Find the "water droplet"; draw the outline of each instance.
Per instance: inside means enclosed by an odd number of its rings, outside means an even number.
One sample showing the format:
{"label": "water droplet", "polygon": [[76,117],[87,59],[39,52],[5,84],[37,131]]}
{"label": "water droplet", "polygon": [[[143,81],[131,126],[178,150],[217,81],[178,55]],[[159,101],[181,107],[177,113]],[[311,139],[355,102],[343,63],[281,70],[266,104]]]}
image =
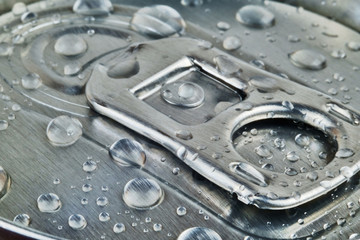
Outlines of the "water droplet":
{"label": "water droplet", "polygon": [[284,173],[289,176],[294,176],[298,174],[298,173],[295,169],[291,168],[286,168]]}
{"label": "water droplet", "polygon": [[326,58],[321,54],[311,50],[307,50],[305,49],[303,50],[299,50],[292,53],[288,55],[290,59],[291,63],[298,67],[311,70],[320,70],[325,68],[326,66]]}
{"label": "water droplet", "polygon": [[157,182],[151,179],[143,178],[135,178],[130,181],[125,185],[123,195],[123,200],[129,207],[137,209],[150,209],[155,207],[160,204],[163,199],[164,195],[163,191]]}
{"label": "water droplet", "polygon": [[131,28],[136,31],[142,34],[155,38],[162,38],[171,36],[175,35],[178,36],[183,34],[185,30],[185,22],[179,13],[174,9],[170,7],[163,5],[153,5],[155,6],[146,7],[142,8],[135,13],[131,21]]}
{"label": "water droplet", "polygon": [[73,214],[75,215],[71,215],[68,220],[68,224],[72,229],[77,230],[81,230],[85,228],[87,224],[87,222],[85,218],[82,215],[78,214]]}
{"label": "water droplet", "polygon": [[187,211],[187,209],[185,207],[181,206],[177,208],[176,211],[176,212],[178,216],[182,216],[186,215]]}
{"label": "water droplet", "polygon": [[95,16],[96,15],[107,15],[114,9],[110,0],[95,0],[97,1],[91,0],[78,0],[74,3],[73,7],[73,11],[78,14],[85,15]]}
{"label": "water droplet", "polygon": [[126,228],[124,224],[122,223],[116,223],[113,228],[113,232],[116,233],[120,233],[125,232]]}
{"label": "water droplet", "polygon": [[274,169],[275,169],[273,165],[269,163],[266,163],[262,165],[262,169],[265,169],[270,171],[274,171]]}
{"label": "water droplet", "polygon": [[346,44],[347,48],[352,51],[360,51],[360,42],[356,42],[352,41],[347,43]]}
{"label": "water droplet", "polygon": [[99,217],[98,217],[101,222],[106,222],[110,220],[110,216],[109,213],[105,212],[101,212],[99,215]]}
{"label": "water droplet", "polygon": [[61,202],[59,198],[56,194],[52,193],[48,193],[46,194],[42,194],[38,197],[37,202],[38,209],[42,212],[45,212],[50,213],[58,211],[61,207]]}
{"label": "water droplet", "polygon": [[59,178],[55,178],[53,181],[53,184],[57,185],[61,183],[61,180]]}
{"label": "water droplet", "polygon": [[360,240],[360,234],[356,233],[352,233],[349,237],[349,240]]}
{"label": "water droplet", "polygon": [[22,84],[22,85],[25,89],[29,89],[31,90],[36,89],[40,86],[42,82],[40,76],[38,74],[34,73],[31,73],[24,75],[21,80]]}
{"label": "water droplet", "polygon": [[241,23],[247,26],[255,28],[265,28],[273,26],[275,23],[275,18],[274,14],[267,9],[261,6],[253,5],[247,5],[241,8],[240,8],[236,14],[236,19]]}
{"label": "water droplet", "polygon": [[14,16],[17,16],[22,14],[26,12],[27,10],[27,5],[26,7],[25,3],[22,2],[18,2],[14,4],[12,8],[12,12]]}
{"label": "water droplet", "polygon": [[123,78],[129,78],[135,75],[139,72],[139,64],[137,60],[135,59],[125,59],[127,60],[117,62],[117,63],[109,67],[109,68],[107,71],[108,76],[112,78],[118,78],[116,79]]}
{"label": "water droplet", "polygon": [[12,111],[13,111],[17,112],[21,110],[21,106],[20,105],[15,103],[16,104],[12,105]]}
{"label": "water droplet", "polygon": [[82,187],[82,191],[84,192],[88,192],[92,191],[93,187],[91,184],[86,183],[86,185],[85,183]]}
{"label": "water droplet", "polygon": [[69,76],[78,74],[81,69],[81,66],[77,65],[77,63],[73,64],[68,64],[64,66],[64,74],[65,76]]}
{"label": "water droplet", "polygon": [[173,168],[172,172],[174,175],[178,175],[180,171],[180,168]]}
{"label": "water droplet", "polygon": [[354,174],[354,173],[350,167],[346,166],[345,166],[340,169],[340,173],[345,177],[347,178],[351,178]]}
{"label": "water droplet", "polygon": [[5,120],[0,120],[0,131],[3,131],[7,129],[9,125],[7,121]]}
{"label": "water droplet", "polygon": [[229,30],[231,26],[230,25],[229,23],[223,21],[219,21],[217,24],[217,28],[220,30],[225,31]]}
{"label": "water droplet", "polygon": [[143,166],[145,163],[146,159],[146,155],[144,150],[142,146],[136,141],[128,139],[124,138],[126,139],[121,139],[110,146],[109,153],[115,162],[122,166],[128,166],[132,165],[139,166]]}
{"label": "water droplet", "polygon": [[296,36],[292,35],[288,35],[288,41],[293,43],[300,42],[300,38]]}
{"label": "water droplet", "polygon": [[340,149],[336,152],[335,156],[338,158],[348,158],[354,155],[355,154],[353,150],[346,148],[342,148],[344,149]]}
{"label": "water droplet", "polygon": [[250,84],[256,88],[261,92],[265,93],[269,93],[274,92],[280,89],[280,88],[279,84],[277,80],[272,78],[260,76],[254,76],[256,77],[251,77],[250,82]]}
{"label": "water droplet", "polygon": [[300,158],[296,153],[295,151],[291,151],[287,153],[286,158],[288,160],[291,162],[298,162],[296,161],[300,160]]}
{"label": "water droplet", "polygon": [[200,105],[204,102],[205,97],[204,96],[204,92],[203,88],[196,84],[191,82],[176,82],[172,83],[166,84],[162,87],[161,92],[161,96],[167,103],[183,107],[187,107],[191,108],[196,107]]}
{"label": "water droplet", "polygon": [[224,39],[223,44],[224,49],[231,51],[235,50],[241,47],[241,42],[239,38],[235,36],[229,36]]}
{"label": "water droplet", "polygon": [[304,147],[309,145],[310,143],[310,139],[307,135],[301,134],[299,134],[295,136],[295,140],[296,144],[298,144],[300,146]]}
{"label": "water droplet", "polygon": [[49,122],[48,126],[46,131],[48,139],[52,145],[57,146],[63,147],[71,145],[77,141],[82,135],[82,126],[79,120],[75,118],[63,115],[55,118]]}
{"label": "water droplet", "polygon": [[226,56],[222,55],[217,55],[219,56],[214,57],[213,61],[214,61],[219,71],[226,76],[229,76],[237,73],[241,71],[240,66],[235,63]]}
{"label": "water droplet", "polygon": [[88,203],[88,199],[86,198],[82,198],[81,201],[82,206],[83,205],[87,205]]}
{"label": "water droplet", "polygon": [[201,6],[203,4],[203,0],[181,0],[181,4],[184,6],[194,7]]}
{"label": "water droplet", "polygon": [[276,138],[274,141],[274,143],[275,147],[281,150],[285,148],[286,144],[285,139],[281,138]]}
{"label": "water droplet", "polygon": [[17,214],[13,220],[14,223],[24,226],[29,226],[29,225],[31,221],[31,219],[29,215],[25,214],[18,214],[18,216]]}
{"label": "water droplet", "polygon": [[269,147],[266,147],[268,146],[262,144],[262,145],[259,146],[254,149],[255,152],[258,156],[269,159],[273,157],[273,154]]}
{"label": "water droplet", "polygon": [[37,15],[36,13],[32,12],[26,12],[21,15],[21,19],[22,23],[26,23],[36,20],[38,16]]}
{"label": "water droplet", "polygon": [[91,172],[95,171],[97,168],[97,163],[94,161],[89,160],[89,161],[84,162],[83,165],[83,171],[90,173]]}
{"label": "water droplet", "polygon": [[310,172],[306,175],[307,179],[309,179],[311,181],[316,181],[318,179],[318,175],[317,172]]}
{"label": "water droplet", "polygon": [[339,218],[337,221],[337,225],[340,226],[344,225],[346,221],[346,219],[344,218]]}
{"label": "water droplet", "polygon": [[78,35],[72,34],[67,34],[62,36],[57,39],[55,44],[54,47],[55,52],[59,54],[67,57],[71,57],[76,56],[82,54],[86,52],[88,47],[86,42],[83,38]]}
{"label": "water droplet", "polygon": [[255,59],[251,61],[250,60],[250,64],[260,69],[263,69],[264,71],[265,67],[265,63],[261,60]]}
{"label": "water droplet", "polygon": [[1,43],[0,44],[0,56],[2,57],[9,56],[11,55],[13,51],[13,47],[10,44],[3,42]]}
{"label": "water droplet", "polygon": [[192,227],[194,228],[190,228],[184,231],[178,236],[177,240],[198,240],[202,239],[211,240],[222,240],[222,239],[218,233],[211,229],[202,227]]}
{"label": "water droplet", "polygon": [[283,101],[282,104],[282,106],[290,110],[293,110],[294,108],[293,104],[289,101]]}
{"label": "water droplet", "polygon": [[156,233],[157,232],[161,231],[163,227],[162,228],[162,224],[158,223],[156,223],[153,225],[153,229]]}
{"label": "water droplet", "polygon": [[96,200],[97,207],[98,206],[103,207],[107,205],[108,205],[109,202],[107,197],[101,196],[103,197],[98,197]]}
{"label": "water droplet", "polygon": [[342,50],[334,50],[331,52],[331,56],[334,58],[338,59],[342,59],[346,58],[346,53]]}

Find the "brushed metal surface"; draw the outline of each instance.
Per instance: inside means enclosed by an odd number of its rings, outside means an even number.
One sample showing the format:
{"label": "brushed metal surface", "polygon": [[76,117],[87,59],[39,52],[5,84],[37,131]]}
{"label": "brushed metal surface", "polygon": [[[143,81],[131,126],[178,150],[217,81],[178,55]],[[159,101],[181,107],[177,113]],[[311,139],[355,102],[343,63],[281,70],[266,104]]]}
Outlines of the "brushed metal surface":
{"label": "brushed metal surface", "polygon": [[[235,20],[236,10],[249,2],[223,1],[206,1],[199,7],[184,7],[181,2],[155,1],[114,1],[114,13],[108,17],[85,18],[72,12],[73,1],[48,1],[27,6],[30,10],[39,13],[37,23],[22,24],[19,19],[10,13],[0,16],[1,25],[8,25],[1,30],[0,40],[11,44],[13,37],[19,33],[24,34],[26,41],[22,44],[14,45],[13,55],[0,58],[0,65],[3,90],[1,97],[1,117],[9,122],[8,128],[0,133],[0,164],[11,177],[12,183],[10,190],[0,203],[0,216],[11,221],[17,214],[26,213],[31,217],[30,229],[26,229],[28,235],[35,229],[55,236],[72,239],[135,239],[175,239],[186,229],[197,226],[211,228],[224,239],[244,239],[247,235],[257,239],[322,238],[331,239],[348,239],[351,235],[359,232],[358,200],[360,196],[357,175],[344,184],[320,198],[295,208],[287,210],[264,210],[243,204],[225,191],[206,180],[162,147],[113,121],[96,113],[89,108],[82,88],[69,88],[69,83],[78,86],[86,82],[94,66],[104,54],[131,44],[123,40],[130,34],[134,42],[144,41],[148,38],[128,29],[129,22],[137,8],[153,4],[166,4],[177,10],[186,21],[186,36],[204,39],[223,51],[223,38],[235,35],[241,40],[241,48],[226,53],[245,61],[260,59],[265,63],[266,70],[275,73],[283,72],[293,81],[326,94],[332,89],[333,97],[349,108],[359,110],[358,64],[359,58],[358,52],[349,51],[344,44],[349,41],[360,41],[358,33],[324,17],[279,3],[268,3],[266,7],[275,14],[276,22],[273,27],[265,29],[249,29]],[[78,58],[79,65],[85,64],[83,82],[73,76],[62,79],[68,81],[55,84],[51,75],[72,60],[60,58],[51,50],[58,33],[78,33],[91,43],[88,59]],[[145,177],[155,179],[165,192],[165,198],[159,206],[151,210],[141,211],[130,209],[122,200],[121,194],[126,183],[136,177]],[[58,148],[51,145],[46,138],[46,128],[51,119],[64,114],[78,117],[83,126],[83,137],[70,147]],[[142,169],[116,166],[108,154],[108,147],[121,138],[136,139],[143,147],[148,160]],[[311,71],[294,66],[288,59],[288,54],[301,49],[315,49],[327,58],[327,67],[320,71]],[[41,56],[49,67],[52,59],[59,63],[46,71],[41,67],[43,84],[35,92],[21,88],[21,77],[36,67],[31,62],[39,63]],[[42,213],[37,209],[36,200],[40,194],[53,192],[60,196],[63,207],[56,213]],[[68,227],[67,218],[76,212],[84,215],[88,222],[87,227],[79,232]],[[91,156],[99,167],[92,174],[82,171],[82,164]],[[331,58],[331,52],[337,49],[343,49],[348,56],[344,59]],[[127,231],[116,235],[112,229],[116,222],[124,223]],[[109,197],[109,205],[102,208],[96,205],[96,199],[101,196]],[[102,211],[108,212],[112,220],[101,223],[97,218]],[[218,21],[225,21],[232,27],[224,32],[217,28]],[[178,206],[187,207],[187,215],[180,217],[175,213]],[[83,183],[92,183],[93,191],[86,193],[81,190]],[[153,223],[162,223],[163,229],[159,232],[153,231]],[[95,27],[99,33],[88,37],[86,31]],[[330,28],[338,37],[330,37],[322,33]],[[299,42],[288,42],[289,34],[301,38]],[[22,109],[16,112],[11,109],[16,102]],[[63,23],[56,23],[58,18],[53,14],[60,13]],[[88,205],[81,205],[81,198],[88,198]],[[175,167],[181,169],[176,176],[172,171]],[[15,120],[8,119],[10,113],[15,113]],[[100,51],[99,45],[112,50]],[[106,186],[110,189],[104,193],[101,186]],[[312,93],[304,97],[311,102]],[[40,45],[32,49],[32,42]],[[60,184],[53,184],[56,179],[60,179]],[[0,228],[11,228],[7,223]],[[151,222],[146,221],[147,216],[151,218]],[[357,135],[355,130],[349,134]],[[249,147],[249,152],[255,149]]]}

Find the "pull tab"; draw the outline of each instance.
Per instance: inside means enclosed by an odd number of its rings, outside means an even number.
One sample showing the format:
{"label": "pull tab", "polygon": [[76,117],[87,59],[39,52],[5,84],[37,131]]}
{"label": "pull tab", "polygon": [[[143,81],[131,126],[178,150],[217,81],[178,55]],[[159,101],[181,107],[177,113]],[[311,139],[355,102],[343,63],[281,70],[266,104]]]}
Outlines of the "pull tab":
{"label": "pull tab", "polygon": [[[266,209],[286,209],[300,205],[320,196],[335,188],[359,171],[360,163],[353,154],[342,154],[348,151],[355,152],[358,140],[356,124],[350,124],[347,118],[336,112],[346,108],[313,90],[258,68],[231,56],[215,48],[203,49],[202,42],[192,39],[180,38],[153,41],[134,45],[108,57],[95,67],[86,88],[86,94],[89,102],[96,111],[115,120],[164,146],[193,169],[209,180],[228,191],[237,194],[239,201]],[[115,70],[114,66],[125,72],[126,77],[112,74]],[[356,112],[351,111],[352,116],[357,116]]]}

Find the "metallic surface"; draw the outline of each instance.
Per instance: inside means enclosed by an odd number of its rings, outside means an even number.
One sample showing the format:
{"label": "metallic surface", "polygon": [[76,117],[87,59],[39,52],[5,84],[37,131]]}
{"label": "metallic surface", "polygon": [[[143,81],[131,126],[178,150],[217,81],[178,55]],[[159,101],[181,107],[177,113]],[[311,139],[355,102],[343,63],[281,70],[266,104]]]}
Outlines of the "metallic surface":
{"label": "metallic surface", "polygon": [[[0,34],[1,41],[11,43],[14,36],[21,33],[25,38],[25,42],[13,46],[13,55],[0,58],[0,64],[3,90],[0,103],[4,120],[12,113],[17,117],[9,122],[9,127],[0,133],[0,164],[11,177],[12,183],[10,190],[0,201],[0,217],[11,220],[19,213],[27,213],[32,219],[29,228],[18,229],[5,220],[1,222],[1,227],[27,235],[35,234],[34,229],[60,237],[75,239],[81,238],[98,239],[175,239],[186,229],[197,226],[211,228],[224,239],[244,239],[247,235],[257,239],[321,238],[332,239],[346,239],[360,231],[358,210],[360,197],[358,175],[326,194],[298,207],[285,210],[266,210],[242,203],[225,191],[204,178],[161,146],[117,123],[91,110],[84,93],[84,87],[97,63],[104,63],[102,58],[134,43],[152,40],[129,29],[129,21],[138,7],[143,7],[144,1],[113,1],[114,13],[108,17],[86,18],[72,13],[72,1],[48,1],[27,6],[30,10],[38,13],[39,17],[36,23],[22,24],[18,18],[9,13],[0,17],[1,24],[6,26]],[[284,73],[290,78],[287,86],[297,86],[293,82],[309,87],[301,100],[325,112],[329,109],[310,100],[316,95],[314,90],[333,95],[331,101],[357,112],[360,108],[360,100],[358,83],[359,53],[346,50],[345,43],[349,41],[360,41],[358,33],[326,18],[282,4],[269,2],[266,7],[276,15],[276,25],[266,29],[250,29],[237,22],[235,18],[236,11],[247,2],[219,1],[204,2],[200,7],[186,7],[177,2],[171,2],[171,7],[177,10],[186,21],[186,37],[195,37],[209,41],[217,48],[225,52],[222,42],[225,37],[235,35],[242,41],[241,49],[225,53],[246,62],[256,59],[261,59],[270,73],[261,72],[276,79],[273,74]],[[126,183],[137,176],[155,179],[166,193],[162,203],[152,210],[142,211],[130,209],[122,200],[121,194]],[[61,70],[74,60],[59,57],[51,50],[56,38],[67,33],[77,33],[88,41],[90,51],[75,61],[81,66],[82,80],[76,75],[63,78]],[[73,145],[66,148],[53,147],[46,138],[46,128],[51,119],[64,114],[78,117],[83,126],[83,137]],[[143,147],[147,156],[146,164],[141,168],[116,166],[108,154],[108,147],[121,138],[136,139]],[[327,67],[319,72],[298,68],[289,61],[288,54],[300,49],[315,49],[327,57]],[[58,194],[63,204],[61,210],[52,214],[40,213],[35,203],[39,195],[51,192]],[[36,71],[43,80],[43,85],[35,91],[26,90],[19,85],[19,79],[30,71]],[[341,130],[344,142],[347,138],[355,153],[352,164],[356,163],[358,149],[356,137],[357,127],[345,122],[343,126],[350,129],[346,134]],[[79,232],[68,227],[67,221],[70,214],[83,214],[89,225]],[[82,171],[82,165],[89,157],[97,161],[98,169],[91,173]],[[118,235],[111,229],[117,221],[126,224],[126,231]],[[331,58],[331,52],[336,49],[343,49],[348,56],[344,59]],[[274,101],[288,95],[282,91],[265,94]],[[110,203],[104,207],[96,206],[96,198],[106,196]],[[105,211],[111,215],[110,221],[101,223],[98,219],[99,213]],[[217,28],[218,21],[226,21],[232,27],[225,32]],[[180,217],[175,212],[179,206],[187,207],[187,215]],[[92,183],[93,191],[86,193],[81,190],[83,183]],[[159,232],[153,231],[153,223],[162,223],[163,229]],[[295,43],[288,41],[288,35],[298,36],[301,40]],[[245,145],[243,152],[254,152],[254,145]],[[16,112],[11,109],[15,103],[21,105],[21,110]],[[147,4],[170,4],[168,1],[156,1]],[[96,35],[87,36],[88,29],[95,29]],[[163,45],[163,51],[173,52],[172,47]],[[88,199],[88,205],[80,204],[83,197]],[[329,30],[336,32],[337,38],[332,34],[322,34]],[[56,20],[58,11],[61,15],[61,23]],[[103,191],[101,186],[107,186],[109,190]],[[282,192],[282,188],[278,187],[277,191]],[[333,114],[330,118],[339,118]]]}

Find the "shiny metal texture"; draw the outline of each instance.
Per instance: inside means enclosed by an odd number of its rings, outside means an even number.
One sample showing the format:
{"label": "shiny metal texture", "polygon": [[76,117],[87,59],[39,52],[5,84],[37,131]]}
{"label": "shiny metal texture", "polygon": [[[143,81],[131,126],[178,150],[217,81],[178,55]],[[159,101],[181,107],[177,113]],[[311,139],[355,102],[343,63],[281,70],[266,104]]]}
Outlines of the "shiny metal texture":
{"label": "shiny metal texture", "polygon": [[[40,239],[198,239],[202,236],[212,239],[356,239],[360,235],[359,214],[358,136],[360,103],[358,79],[359,67],[359,33],[328,18],[282,3],[267,1],[139,1],[98,1],[94,5],[85,0],[48,0],[25,6],[27,11],[16,9],[0,17],[1,30],[0,35],[0,105],[1,109],[0,134],[0,239],[32,238]],[[338,9],[345,13],[347,8],[337,1]],[[329,0],[323,6],[333,5]]]}

